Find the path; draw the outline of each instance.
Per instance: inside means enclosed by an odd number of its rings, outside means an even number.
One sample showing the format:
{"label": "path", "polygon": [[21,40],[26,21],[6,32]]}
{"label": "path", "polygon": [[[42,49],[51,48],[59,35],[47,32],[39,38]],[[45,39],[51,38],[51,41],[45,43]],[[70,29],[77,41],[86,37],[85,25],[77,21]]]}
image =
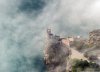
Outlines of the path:
{"label": "path", "polygon": [[78,59],[89,60],[85,57],[84,57],[83,53],[80,52],[72,48],[71,49],[72,52],[71,59],[75,59],[73,58]]}

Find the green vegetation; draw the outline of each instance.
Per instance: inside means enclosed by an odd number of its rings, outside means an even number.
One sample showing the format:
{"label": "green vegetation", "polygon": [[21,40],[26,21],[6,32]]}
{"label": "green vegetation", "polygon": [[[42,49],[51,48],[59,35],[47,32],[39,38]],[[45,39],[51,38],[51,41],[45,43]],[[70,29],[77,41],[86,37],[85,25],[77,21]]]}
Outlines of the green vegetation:
{"label": "green vegetation", "polygon": [[73,59],[72,72],[76,72],[87,71],[96,71],[100,70],[100,68],[98,64],[91,62],[86,61],[88,60],[81,60],[75,59],[74,61]]}

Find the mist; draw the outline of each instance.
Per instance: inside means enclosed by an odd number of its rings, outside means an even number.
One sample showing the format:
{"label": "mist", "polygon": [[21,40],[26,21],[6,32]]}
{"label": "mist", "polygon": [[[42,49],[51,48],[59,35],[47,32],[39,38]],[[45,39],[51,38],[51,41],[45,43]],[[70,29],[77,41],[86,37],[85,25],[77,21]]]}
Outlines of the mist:
{"label": "mist", "polygon": [[86,37],[88,37],[88,32],[94,29],[96,29],[100,28],[100,13],[100,1],[98,0],[27,0],[0,0],[0,72],[40,72],[40,66],[37,70],[35,67],[34,63],[37,55],[42,56],[39,58],[43,57],[43,50],[45,47],[45,40],[46,30],[47,28],[51,28],[55,34],[65,37],[72,35],[80,35]]}

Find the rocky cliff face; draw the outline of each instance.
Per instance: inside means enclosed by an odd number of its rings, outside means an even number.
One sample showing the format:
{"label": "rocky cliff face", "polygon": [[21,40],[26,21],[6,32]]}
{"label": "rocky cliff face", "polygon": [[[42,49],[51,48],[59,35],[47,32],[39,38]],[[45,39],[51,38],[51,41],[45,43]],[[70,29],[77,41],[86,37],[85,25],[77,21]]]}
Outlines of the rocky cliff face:
{"label": "rocky cliff face", "polygon": [[[96,63],[100,65],[100,57],[99,59],[100,55],[100,29],[96,29],[98,30],[93,30],[93,31],[89,33],[89,47],[91,48],[88,48],[86,53],[84,54],[88,54],[86,55],[90,56],[90,59],[94,60]],[[96,59],[96,60],[95,61],[95,59]],[[98,60],[97,61],[97,59],[98,59]]]}
{"label": "rocky cliff face", "polygon": [[[51,37],[50,36],[48,41],[47,39],[47,45],[45,49],[44,56],[45,54],[44,58],[47,69],[47,72],[66,72],[67,60],[69,59],[67,59],[70,53],[69,52],[69,48],[63,43],[62,42],[61,38],[59,38],[59,39],[54,36],[53,35],[51,39]],[[57,39],[56,40],[55,42],[51,41],[52,39],[53,38]]]}
{"label": "rocky cliff face", "polygon": [[67,58],[69,56],[69,52],[68,48],[64,45],[60,43],[56,43],[58,44],[53,44],[47,47],[47,48],[45,52],[45,63],[47,67],[47,71],[50,72],[66,72]]}
{"label": "rocky cliff face", "polygon": [[95,30],[89,33],[89,44],[93,46],[96,45],[96,46],[100,46],[100,29],[96,29],[98,30]]}

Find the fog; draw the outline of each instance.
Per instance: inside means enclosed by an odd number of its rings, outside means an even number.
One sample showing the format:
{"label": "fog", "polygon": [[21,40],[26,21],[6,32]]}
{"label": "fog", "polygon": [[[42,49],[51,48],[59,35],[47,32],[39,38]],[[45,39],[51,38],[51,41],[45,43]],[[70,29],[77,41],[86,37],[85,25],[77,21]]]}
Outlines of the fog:
{"label": "fog", "polygon": [[94,29],[96,29],[100,28],[100,13],[100,1],[98,0],[27,0],[0,0],[0,72],[40,72],[40,70],[36,69],[34,64],[37,55],[42,56],[43,56],[43,50],[45,47],[45,42],[46,30],[47,28],[51,28],[55,34],[65,37],[75,35],[80,35],[86,37],[88,37],[88,32]]}

